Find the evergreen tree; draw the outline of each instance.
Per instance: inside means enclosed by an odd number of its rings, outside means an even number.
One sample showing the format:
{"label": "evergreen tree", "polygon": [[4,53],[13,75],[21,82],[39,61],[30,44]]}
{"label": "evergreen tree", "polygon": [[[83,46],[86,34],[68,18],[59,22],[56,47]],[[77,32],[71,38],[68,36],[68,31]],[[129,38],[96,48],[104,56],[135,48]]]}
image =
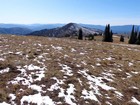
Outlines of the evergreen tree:
{"label": "evergreen tree", "polygon": [[114,32],[110,31],[110,24],[109,24],[107,25],[106,25],[103,37],[103,40],[101,41],[108,42],[113,42],[113,33]]}
{"label": "evergreen tree", "polygon": [[139,34],[137,38],[136,44],[140,45],[140,31]]}
{"label": "evergreen tree", "polygon": [[109,26],[106,25],[103,36],[103,40],[101,40],[105,42],[107,39],[107,27]]}
{"label": "evergreen tree", "polygon": [[113,33],[111,29],[109,40],[109,42],[113,42]]}
{"label": "evergreen tree", "polygon": [[124,42],[124,36],[121,35],[120,38],[120,42]]}
{"label": "evergreen tree", "polygon": [[128,43],[131,44],[135,44],[136,40],[136,35],[134,31],[134,25],[133,25],[131,33],[130,38]]}
{"label": "evergreen tree", "polygon": [[83,33],[82,29],[79,29],[79,33],[78,38],[79,40],[83,40]]}

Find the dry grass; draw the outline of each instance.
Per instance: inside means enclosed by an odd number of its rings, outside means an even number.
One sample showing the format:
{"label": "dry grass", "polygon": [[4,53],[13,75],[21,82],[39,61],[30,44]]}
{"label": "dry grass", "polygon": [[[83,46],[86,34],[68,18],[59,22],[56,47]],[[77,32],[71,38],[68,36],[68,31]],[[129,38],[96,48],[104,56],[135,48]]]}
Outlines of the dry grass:
{"label": "dry grass", "polygon": [[[37,92],[20,83],[18,84],[7,84],[15,78],[21,73],[17,67],[19,66],[23,67],[27,65],[33,64],[40,67],[46,66],[45,77],[40,80],[42,81],[35,81],[30,84],[45,85],[43,90],[47,92],[42,93],[43,96],[47,95],[51,98],[56,102],[62,101],[61,105],[62,104],[67,104],[63,97],[58,97],[60,89],[52,91],[46,91],[52,85],[57,82],[51,77],[55,77],[60,80],[64,80],[64,84],[58,84],[64,89],[70,88],[68,84],[73,84],[76,90],[74,94],[76,101],[72,100],[77,104],[84,105],[98,105],[98,102],[90,99],[84,99],[81,97],[83,88],[90,91],[90,84],[88,84],[89,81],[83,75],[79,73],[79,71],[88,70],[86,73],[91,76],[99,77],[103,77],[106,75],[102,73],[108,73],[113,75],[114,77],[108,76],[112,81],[105,79],[105,78],[101,80],[107,85],[115,88],[116,90],[106,90],[99,86],[100,95],[95,94],[102,105],[108,105],[107,101],[113,105],[136,105],[130,101],[133,96],[138,100],[140,99],[140,56],[139,51],[140,53],[140,46],[132,45],[127,45],[128,38],[124,43],[120,43],[118,37],[115,37],[114,42],[116,43],[109,43],[101,42],[101,37],[95,37],[96,41],[81,41],[74,39],[64,39],[66,38],[60,39],[54,38],[26,36],[8,36],[0,35],[0,57],[6,60],[0,60],[0,70],[7,69],[5,68],[10,68],[8,73],[4,73],[0,74],[0,102],[4,101],[10,104],[11,103],[9,97],[8,97],[10,93],[15,94],[17,98],[13,101],[19,104],[22,97],[26,95],[34,94]],[[59,64],[64,64],[71,68],[73,76],[70,76],[61,71],[63,69]],[[115,91],[117,91],[123,94],[121,98],[116,95]],[[36,74],[31,74],[34,79],[38,77]],[[30,75],[30,70],[26,72]],[[80,85],[79,78],[82,82]],[[20,91],[21,88],[25,91]],[[22,53],[16,53],[20,51]],[[39,56],[43,56],[40,59]],[[138,89],[132,88],[137,87]]]}

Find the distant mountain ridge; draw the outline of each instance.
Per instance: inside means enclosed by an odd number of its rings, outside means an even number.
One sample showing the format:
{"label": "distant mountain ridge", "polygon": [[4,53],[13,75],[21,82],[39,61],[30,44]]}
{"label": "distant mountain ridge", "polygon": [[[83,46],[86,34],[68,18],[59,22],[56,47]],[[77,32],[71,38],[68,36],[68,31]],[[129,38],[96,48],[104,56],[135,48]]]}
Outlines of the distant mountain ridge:
{"label": "distant mountain ridge", "polygon": [[11,34],[20,35],[24,35],[29,33],[33,31],[27,28],[15,27],[12,28],[0,28],[0,34]]}
{"label": "distant mountain ridge", "polygon": [[[37,31],[45,29],[51,29],[61,27],[67,24],[28,24],[30,25],[22,24],[6,24],[0,23],[0,28],[15,28],[16,27],[28,29],[32,31]],[[131,32],[132,28],[133,25],[126,25],[112,26],[111,24],[111,29],[112,29],[114,33],[127,33],[127,34]],[[91,28],[100,29],[98,30],[103,30],[104,32],[105,26],[101,25],[97,25],[87,24],[77,24],[83,27]],[[134,26],[138,26],[140,25],[136,25]],[[1,33],[4,31],[1,32],[0,30],[0,34]],[[7,31],[6,33],[8,33]]]}
{"label": "distant mountain ridge", "polygon": [[65,26],[57,28],[51,29],[46,29],[38,31],[33,32],[28,35],[32,35],[41,36],[56,37],[60,37],[73,36],[78,35],[79,29],[82,29],[83,33],[83,35],[86,35],[84,36],[91,34],[99,34],[103,32],[102,30],[91,28],[82,27],[81,25],[74,23],[68,23],[70,24],[66,24]]}
{"label": "distant mountain ridge", "polygon": [[65,25],[66,24],[6,24],[0,23],[0,28],[9,28],[18,27],[23,28],[27,28],[34,31],[45,29],[53,29],[51,28],[61,27]]}

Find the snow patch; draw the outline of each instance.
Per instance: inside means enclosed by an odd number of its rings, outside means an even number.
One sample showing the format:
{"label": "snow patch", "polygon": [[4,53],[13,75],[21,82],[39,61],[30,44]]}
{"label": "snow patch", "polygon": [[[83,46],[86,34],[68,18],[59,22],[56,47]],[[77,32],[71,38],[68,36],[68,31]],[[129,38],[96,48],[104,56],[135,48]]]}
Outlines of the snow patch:
{"label": "snow patch", "polygon": [[133,66],[133,63],[129,62],[128,66]]}
{"label": "snow patch", "polygon": [[123,95],[123,94],[117,91],[115,91],[116,94],[119,99],[122,99]]}
{"label": "snow patch", "polygon": [[62,64],[60,64],[58,65],[62,67],[62,70],[60,71],[64,72],[65,75],[72,76],[73,75],[71,67],[67,66],[69,65]]}
{"label": "snow patch", "polygon": [[55,77],[51,78],[57,81],[56,82],[56,83],[52,85],[51,86],[49,89],[46,89],[50,91],[57,90],[61,87],[58,85],[63,84],[64,84],[63,80],[59,80]]}
{"label": "snow patch", "polygon": [[80,97],[83,97],[85,99],[90,99],[98,102],[99,103],[100,103],[96,96],[94,95],[96,94],[92,92],[94,91],[89,91],[88,93],[88,91],[84,89],[82,92],[83,96]]}
{"label": "snow patch", "polygon": [[41,93],[38,94],[26,96],[23,96],[21,100],[21,105],[25,105],[24,104],[25,101],[29,103],[36,103],[38,105],[43,105],[47,103],[49,105],[55,105],[55,101],[54,103],[53,100],[48,96],[41,96]]}
{"label": "snow patch", "polygon": [[14,54],[18,55],[22,55],[22,52],[17,52]]}
{"label": "snow patch", "polygon": [[11,105],[5,102],[1,103],[0,104],[1,105]]}
{"label": "snow patch", "polygon": [[12,105],[16,105],[17,104],[13,101],[17,98],[16,97],[14,94],[9,94],[9,97],[11,97],[11,100],[10,101]]}
{"label": "snow patch", "polygon": [[105,59],[108,60],[110,61],[114,59],[112,57],[108,57],[108,58]]}
{"label": "snow patch", "polygon": [[5,59],[4,58],[0,58],[0,61],[5,61]]}
{"label": "snow patch", "polygon": [[139,105],[140,105],[140,101],[138,100],[134,97],[132,97],[131,102],[135,103]]}
{"label": "snow patch", "polygon": [[101,64],[100,63],[96,63],[96,66],[101,66]]}
{"label": "snow patch", "polygon": [[9,72],[10,68],[5,68],[7,69],[0,70],[0,74],[6,73]]}
{"label": "snow patch", "polygon": [[59,46],[55,46],[51,45],[52,48],[59,51],[63,50],[63,48]]}
{"label": "snow patch", "polygon": [[62,92],[60,92],[58,97],[64,97],[66,102],[67,103],[71,105],[76,105],[72,100],[76,101],[75,100],[75,97],[71,94],[74,94],[75,89],[73,84],[69,84],[68,83],[69,87],[66,91],[67,95],[66,96],[63,88],[60,88],[60,91]]}
{"label": "snow patch", "polygon": [[71,52],[75,52],[77,51],[73,48],[72,47]]}

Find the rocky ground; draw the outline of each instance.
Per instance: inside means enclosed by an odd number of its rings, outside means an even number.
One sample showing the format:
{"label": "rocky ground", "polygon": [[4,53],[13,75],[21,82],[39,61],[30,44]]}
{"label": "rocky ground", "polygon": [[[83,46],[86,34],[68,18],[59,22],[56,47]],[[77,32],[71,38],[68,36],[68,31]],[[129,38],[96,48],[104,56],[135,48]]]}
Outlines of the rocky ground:
{"label": "rocky ground", "polygon": [[0,35],[0,104],[3,105],[67,105],[140,105],[140,46],[135,45],[131,45],[120,43],[105,43],[97,41],[81,41],[74,39],[62,39],[42,37],[23,36],[5,35]]}

